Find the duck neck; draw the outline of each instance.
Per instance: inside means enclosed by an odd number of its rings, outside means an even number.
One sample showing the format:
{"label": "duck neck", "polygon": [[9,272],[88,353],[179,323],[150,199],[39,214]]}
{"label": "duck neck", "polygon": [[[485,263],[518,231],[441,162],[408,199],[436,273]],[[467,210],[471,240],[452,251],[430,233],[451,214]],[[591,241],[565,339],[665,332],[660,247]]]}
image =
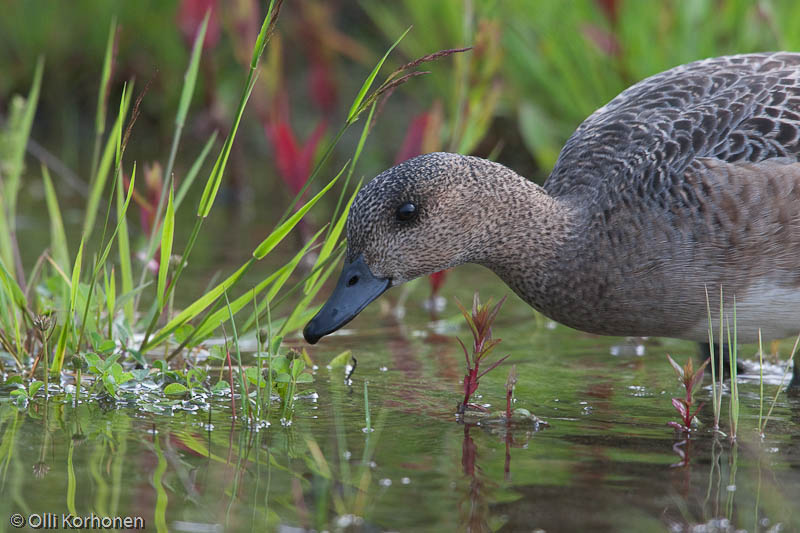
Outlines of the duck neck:
{"label": "duck neck", "polygon": [[558,302],[562,297],[558,280],[563,280],[563,262],[574,255],[570,251],[575,249],[580,238],[579,223],[570,204],[558,198],[551,196],[541,187],[515,174],[508,177],[513,185],[493,190],[491,202],[496,206],[495,212],[504,214],[493,220],[489,219],[481,231],[483,243],[471,261],[491,269],[519,296],[533,307],[551,316],[559,307]]}

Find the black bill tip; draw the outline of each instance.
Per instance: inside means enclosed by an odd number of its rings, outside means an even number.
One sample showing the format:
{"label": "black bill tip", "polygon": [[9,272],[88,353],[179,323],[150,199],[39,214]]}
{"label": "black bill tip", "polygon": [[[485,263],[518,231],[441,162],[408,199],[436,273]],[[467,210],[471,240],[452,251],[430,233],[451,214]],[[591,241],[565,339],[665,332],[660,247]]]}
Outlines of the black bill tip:
{"label": "black bill tip", "polygon": [[391,284],[391,278],[378,278],[374,276],[361,256],[349,263],[345,263],[336,286],[328,300],[303,330],[304,337],[308,343],[315,344],[324,336],[336,331],[351,320],[370,303],[388,289]]}

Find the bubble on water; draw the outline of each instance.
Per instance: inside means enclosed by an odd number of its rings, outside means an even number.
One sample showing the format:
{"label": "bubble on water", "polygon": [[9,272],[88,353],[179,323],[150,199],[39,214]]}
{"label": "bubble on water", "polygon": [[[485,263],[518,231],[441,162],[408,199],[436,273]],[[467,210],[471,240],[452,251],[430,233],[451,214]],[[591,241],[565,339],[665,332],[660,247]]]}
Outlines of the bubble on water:
{"label": "bubble on water", "polygon": [[389,487],[393,484],[392,483],[391,479],[387,478],[386,478],[379,480],[379,484],[384,487]]}
{"label": "bubble on water", "polygon": [[402,477],[401,479],[401,483],[404,485],[409,485],[411,481],[412,480],[408,477]]}

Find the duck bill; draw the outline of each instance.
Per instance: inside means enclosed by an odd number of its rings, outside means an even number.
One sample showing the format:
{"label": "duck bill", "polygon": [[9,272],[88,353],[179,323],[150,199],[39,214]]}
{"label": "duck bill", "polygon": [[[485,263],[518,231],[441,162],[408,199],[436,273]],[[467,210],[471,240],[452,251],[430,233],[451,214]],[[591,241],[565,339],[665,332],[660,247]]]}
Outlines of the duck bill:
{"label": "duck bill", "polygon": [[306,326],[303,331],[304,337],[308,343],[315,344],[324,336],[336,331],[351,320],[370,303],[377,298],[391,286],[391,278],[378,278],[373,275],[364,261],[362,254],[357,259],[344,265],[335,289],[321,309]]}

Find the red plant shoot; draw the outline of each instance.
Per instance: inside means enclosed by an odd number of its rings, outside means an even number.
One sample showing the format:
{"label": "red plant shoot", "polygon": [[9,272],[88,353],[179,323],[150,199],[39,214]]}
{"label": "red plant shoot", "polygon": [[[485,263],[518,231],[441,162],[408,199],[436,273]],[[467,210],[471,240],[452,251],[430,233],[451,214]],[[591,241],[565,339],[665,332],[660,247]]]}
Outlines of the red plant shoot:
{"label": "red plant shoot", "polygon": [[492,338],[491,327],[506,297],[503,297],[493,308],[491,299],[484,304],[480,303],[477,291],[473,299],[473,304],[471,312],[466,310],[460,302],[456,300],[457,304],[463,315],[471,331],[473,338],[473,344],[471,354],[462,341],[457,339],[463,350],[465,355],[467,371],[463,381],[464,399],[457,409],[461,415],[470,407],[483,410],[483,408],[470,403],[470,399],[477,389],[479,384],[479,379],[502,363],[509,355],[505,356],[494,362],[487,368],[481,372],[480,367],[481,362],[501,340]]}
{"label": "red plant shoot", "polygon": [[667,424],[680,431],[690,433],[693,420],[704,404],[702,403],[693,410],[694,404],[693,397],[695,389],[701,384],[704,376],[705,367],[711,359],[707,359],[695,372],[693,365],[693,359],[689,357],[686,364],[682,367],[668,355],[666,356],[675,371],[685,390],[685,398],[672,398],[672,404],[681,416],[682,423],[672,421]]}

